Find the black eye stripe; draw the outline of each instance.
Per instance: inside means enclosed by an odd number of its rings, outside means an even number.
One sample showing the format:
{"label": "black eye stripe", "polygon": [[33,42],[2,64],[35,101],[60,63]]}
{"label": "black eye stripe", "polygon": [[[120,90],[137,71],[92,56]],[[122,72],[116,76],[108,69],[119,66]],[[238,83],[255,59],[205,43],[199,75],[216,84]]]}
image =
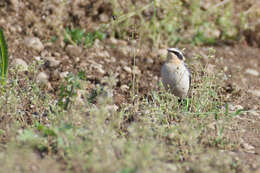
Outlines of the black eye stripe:
{"label": "black eye stripe", "polygon": [[174,51],[173,53],[181,60],[183,60],[183,55],[179,52]]}
{"label": "black eye stripe", "polygon": [[183,60],[184,59],[183,56],[182,52],[175,48],[169,48],[168,51],[175,54],[178,58],[178,59]]}
{"label": "black eye stripe", "polygon": [[173,53],[181,60],[183,60],[183,56],[180,52],[176,51],[172,51],[174,50],[170,51],[168,51]]}

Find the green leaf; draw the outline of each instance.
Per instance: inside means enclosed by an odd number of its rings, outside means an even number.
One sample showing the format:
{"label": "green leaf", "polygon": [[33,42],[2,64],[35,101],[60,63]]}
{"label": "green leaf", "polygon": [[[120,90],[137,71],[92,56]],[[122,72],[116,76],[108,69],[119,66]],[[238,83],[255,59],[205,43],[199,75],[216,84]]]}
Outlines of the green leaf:
{"label": "green leaf", "polygon": [[6,78],[7,74],[8,66],[8,49],[5,39],[2,29],[0,27],[0,70],[1,84],[4,85],[5,83]]}
{"label": "green leaf", "polygon": [[68,40],[71,40],[67,37],[69,36],[73,42],[77,43],[75,44],[80,44],[83,38],[84,38],[84,34],[83,30],[77,28],[73,29],[70,29],[66,28],[65,31],[66,32],[68,36],[67,36],[65,35],[64,41],[67,43],[71,42]]}

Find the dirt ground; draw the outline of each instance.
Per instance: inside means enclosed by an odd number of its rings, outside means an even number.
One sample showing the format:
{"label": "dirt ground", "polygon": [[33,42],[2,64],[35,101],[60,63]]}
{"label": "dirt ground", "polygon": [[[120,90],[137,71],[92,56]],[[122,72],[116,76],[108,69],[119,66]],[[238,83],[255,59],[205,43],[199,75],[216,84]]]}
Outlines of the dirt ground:
{"label": "dirt ground", "polygon": [[[117,87],[114,96],[115,104],[119,106],[123,103],[130,102],[130,93],[128,87],[133,81],[131,69],[134,64],[138,67],[134,70],[137,88],[134,94],[145,95],[150,92],[158,89],[158,83],[160,79],[160,67],[164,61],[160,56],[160,50],[155,50],[145,45],[141,45],[133,40],[120,40],[108,37],[103,41],[96,41],[91,48],[74,47],[70,49],[63,45],[58,40],[55,42],[49,42],[60,25],[71,26],[72,21],[82,27],[86,30],[96,24],[98,24],[93,21],[97,20],[98,14],[91,11],[87,11],[89,17],[81,18],[81,14],[84,10],[79,8],[76,14],[73,5],[69,11],[68,16],[62,24],[57,23],[52,25],[49,24],[56,18],[48,18],[50,21],[45,20],[42,16],[46,15],[52,17],[56,15],[55,7],[49,6],[40,1],[20,1],[20,3],[14,3],[14,1],[0,1],[0,27],[3,28],[9,48],[10,64],[13,65],[14,60],[18,58],[23,60],[30,64],[35,58],[39,56],[43,59],[45,63],[40,70],[48,73],[51,89],[48,91],[56,96],[61,79],[60,76],[63,72],[76,72],[80,70],[85,71],[87,81],[89,85],[85,89],[90,90],[97,84],[103,85],[102,79],[110,74],[114,74],[118,80],[116,85]],[[254,169],[256,164],[260,161],[260,75],[249,73],[252,69],[260,73],[260,49],[257,44],[251,44],[250,38],[243,42],[230,45],[225,44],[213,47],[216,51],[215,58],[208,60],[204,58],[207,54],[207,47],[197,47],[187,46],[185,53],[188,64],[194,62],[193,58],[195,54],[200,54],[204,63],[210,64],[209,71],[214,73],[217,70],[221,70],[226,74],[225,87],[227,94],[228,102],[235,106],[240,105],[247,111],[236,118],[233,122],[240,128],[234,133],[240,133],[245,143],[252,147],[249,153],[247,146],[238,151],[233,151],[236,155],[244,160]],[[24,42],[25,38],[34,36],[40,39],[44,46],[44,50],[38,51],[27,47]],[[51,67],[45,57],[53,57],[61,63],[57,66]],[[97,9],[98,12],[107,11],[108,16],[111,11],[109,6],[103,6]],[[44,7],[38,9],[38,2]]]}

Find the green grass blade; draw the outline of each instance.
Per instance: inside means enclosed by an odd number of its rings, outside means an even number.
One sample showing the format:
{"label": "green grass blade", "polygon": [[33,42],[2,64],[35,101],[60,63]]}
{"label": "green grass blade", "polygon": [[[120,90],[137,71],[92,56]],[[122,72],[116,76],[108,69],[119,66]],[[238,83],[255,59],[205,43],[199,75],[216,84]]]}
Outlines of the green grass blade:
{"label": "green grass blade", "polygon": [[2,29],[0,27],[0,70],[1,80],[1,84],[4,85],[5,83],[6,78],[7,74],[8,64],[8,49],[4,36]]}

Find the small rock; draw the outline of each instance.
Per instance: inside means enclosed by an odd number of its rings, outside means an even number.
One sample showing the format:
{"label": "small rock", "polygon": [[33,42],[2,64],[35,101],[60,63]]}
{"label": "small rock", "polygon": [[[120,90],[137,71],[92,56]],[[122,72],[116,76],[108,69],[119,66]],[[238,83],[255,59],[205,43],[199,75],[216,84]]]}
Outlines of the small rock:
{"label": "small rock", "polygon": [[45,44],[45,48],[49,48],[53,47],[53,43],[52,42],[48,42],[46,43]]}
{"label": "small rock", "polygon": [[259,72],[253,69],[246,69],[245,73],[247,73],[247,74],[255,76],[259,76]]}
{"label": "small rock", "polygon": [[28,71],[28,67],[27,63],[22,59],[18,58],[13,60],[15,61],[13,62],[15,67],[16,65],[18,67],[20,71]]}
{"label": "small rock", "polygon": [[105,74],[105,72],[102,67],[103,66],[94,66],[98,71],[99,73],[104,74]]}
{"label": "small rock", "polygon": [[112,36],[109,40],[110,43],[116,45],[118,42],[118,40],[113,37]]}
{"label": "small rock", "polygon": [[73,57],[77,57],[80,56],[80,55],[82,51],[82,49],[80,47],[72,45],[68,45],[66,48],[66,52],[70,55],[69,56]]}
{"label": "small rock", "polygon": [[90,67],[93,68],[97,69],[98,72],[102,74],[106,73],[105,72],[103,69],[103,66],[102,65],[97,63],[94,61],[89,60],[90,64],[91,63]]}
{"label": "small rock", "polygon": [[103,12],[100,16],[99,14],[100,21],[103,22],[108,22],[109,21],[109,17],[104,13]]}
{"label": "small rock", "polygon": [[16,27],[12,26],[10,26],[10,30],[12,33],[16,33]]}
{"label": "small rock", "polygon": [[60,63],[60,61],[55,59],[54,57],[45,57],[45,58],[47,61],[49,66],[52,67],[58,67]]}
{"label": "small rock", "polygon": [[44,48],[43,44],[42,43],[38,37],[27,37],[27,39],[26,37],[24,41],[25,45],[29,48],[31,48],[38,51],[42,51]]}
{"label": "small rock", "polygon": [[41,57],[39,56],[37,56],[33,58],[37,61],[41,61]]}
{"label": "small rock", "polygon": [[240,109],[241,111],[243,108],[243,106],[239,105],[235,105],[229,104],[229,108],[231,111],[235,111]]}
{"label": "small rock", "polygon": [[241,148],[242,147],[248,151],[246,152],[254,153],[255,151],[254,152],[255,147],[247,143],[242,139],[240,139],[241,144]]}
{"label": "small rock", "polygon": [[104,61],[106,61],[108,63],[112,63],[116,62],[116,58],[112,56],[109,58],[104,59]]}
{"label": "small rock", "polygon": [[56,57],[60,57],[62,55],[58,52],[54,52],[53,56],[54,55]]}
{"label": "small rock", "polygon": [[80,58],[78,57],[76,57],[75,59],[75,63],[76,61],[77,63],[80,62]]}
{"label": "small rock", "polygon": [[68,76],[69,72],[67,71],[63,72],[60,73],[60,78],[63,79]]}
{"label": "small rock", "polygon": [[223,69],[224,72],[227,72],[228,71],[228,67],[226,65]]}
{"label": "small rock", "polygon": [[147,58],[145,59],[146,63],[151,64],[155,63],[153,62],[155,61],[151,58]]}
{"label": "small rock", "polygon": [[248,92],[258,97],[260,97],[260,90],[250,90],[252,89],[248,90]]}
{"label": "small rock", "polygon": [[260,113],[255,110],[251,110],[248,112],[249,114],[250,115],[259,117],[257,116],[260,116]]}
{"label": "small rock", "polygon": [[37,82],[45,84],[49,84],[48,83],[49,76],[44,72],[40,72],[37,76],[36,78]]}
{"label": "small rock", "polygon": [[102,58],[106,58],[110,57],[109,53],[107,52],[109,51],[100,51],[96,53],[96,56]]}
{"label": "small rock", "polygon": [[126,92],[127,91],[129,90],[129,86],[125,85],[122,85],[120,88],[121,90]]}
{"label": "small rock", "polygon": [[132,73],[132,69],[130,67],[126,66],[123,67],[123,68],[126,72],[131,73]]}
{"label": "small rock", "polygon": [[124,60],[120,60],[119,63],[124,66],[127,66],[128,64],[128,62]]}

